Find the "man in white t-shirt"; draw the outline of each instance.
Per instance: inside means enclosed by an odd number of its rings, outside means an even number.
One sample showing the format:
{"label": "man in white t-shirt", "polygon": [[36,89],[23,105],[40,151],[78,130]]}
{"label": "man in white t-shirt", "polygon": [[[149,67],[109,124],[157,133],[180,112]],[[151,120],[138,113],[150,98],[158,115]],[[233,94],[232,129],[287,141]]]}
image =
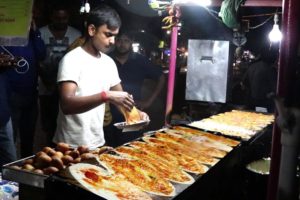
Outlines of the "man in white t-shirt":
{"label": "man in white t-shirt", "polygon": [[[117,69],[113,60],[104,53],[108,51],[114,43],[115,37],[118,34],[121,21],[115,10],[107,6],[103,5],[93,10],[92,10],[86,20],[87,26],[85,43],[80,47],[78,47],[66,54],[60,62],[57,80],[59,87],[60,107],[56,132],[53,141],[54,143],[63,142],[70,144],[71,147],[76,147],[80,145],[85,145],[91,148],[95,148],[104,145],[103,123],[105,107],[105,102],[111,103],[130,111],[134,105],[134,101],[131,95],[123,91]],[[139,112],[143,120],[148,120],[147,113]]]}
{"label": "man in white t-shirt", "polygon": [[57,85],[56,83],[58,67],[59,62],[66,52],[70,44],[76,39],[81,36],[81,33],[76,29],[68,25],[69,21],[69,14],[67,5],[63,3],[58,3],[53,6],[50,18],[52,22],[48,25],[41,28],[40,27],[41,37],[46,45],[47,51],[47,55],[45,60],[41,64],[39,75],[39,89],[40,109],[42,130],[45,132],[47,140],[48,145],[50,145],[53,138],[56,127],[56,123],[58,111],[58,102]]}

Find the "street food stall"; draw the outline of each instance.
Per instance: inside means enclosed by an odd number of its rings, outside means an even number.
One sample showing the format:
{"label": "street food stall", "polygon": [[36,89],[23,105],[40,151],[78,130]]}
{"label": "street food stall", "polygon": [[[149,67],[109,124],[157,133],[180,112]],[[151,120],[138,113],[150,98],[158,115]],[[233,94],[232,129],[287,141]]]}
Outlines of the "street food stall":
{"label": "street food stall", "polygon": [[234,110],[223,113],[185,125],[177,125],[146,133],[140,138],[115,148],[103,147],[93,150],[89,150],[82,146],[72,150],[67,144],[61,143],[54,148],[45,147],[35,155],[5,165],[3,169],[3,178],[20,183],[20,199],[23,195],[31,199],[63,199],[67,198],[84,199],[88,198],[97,199],[105,198],[112,199],[176,199],[196,197],[200,196],[204,199],[216,198],[220,194],[228,196],[236,194],[237,190],[228,189],[228,183],[241,180],[232,177],[233,169],[239,171],[249,157],[246,152],[256,143],[260,143],[270,136],[270,126],[274,120],[274,115]]}
{"label": "street food stall", "polygon": [[[60,143],[54,148],[45,147],[34,155],[3,165],[2,175],[4,179],[19,183],[20,193],[20,199],[42,200],[49,199],[149,199],[159,200],[180,199],[194,199],[198,198],[205,199],[232,199],[242,197],[246,194],[241,194],[244,182],[243,171],[247,163],[263,156],[270,156],[269,150],[271,146],[272,128],[275,119],[273,114],[260,113],[242,110],[228,110],[228,111],[216,114],[203,119],[185,124],[169,125],[161,129],[145,132],[144,136],[115,148],[105,146],[91,150],[83,146],[73,149],[68,144]],[[174,51],[170,64],[166,118],[166,123],[172,108],[172,100],[174,85],[174,75],[172,69],[176,63],[176,41],[172,40],[171,47]],[[196,93],[188,93],[188,100],[202,100],[207,97],[214,101],[226,102],[226,89],[220,97],[215,95],[201,96],[192,96]],[[215,63],[212,55],[206,55],[199,61]],[[177,26],[171,28],[173,32],[172,38],[177,37]],[[223,86],[222,82],[218,82]]]}

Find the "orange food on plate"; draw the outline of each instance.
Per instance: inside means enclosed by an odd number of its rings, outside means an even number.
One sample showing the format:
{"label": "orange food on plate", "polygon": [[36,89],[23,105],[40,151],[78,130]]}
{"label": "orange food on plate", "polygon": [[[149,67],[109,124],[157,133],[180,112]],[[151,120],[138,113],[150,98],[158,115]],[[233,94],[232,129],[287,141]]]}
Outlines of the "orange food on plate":
{"label": "orange food on plate", "polygon": [[138,109],[134,106],[131,111],[128,111],[123,108],[122,107],[122,112],[125,118],[125,120],[128,125],[133,124],[134,124],[141,121],[141,119]]}

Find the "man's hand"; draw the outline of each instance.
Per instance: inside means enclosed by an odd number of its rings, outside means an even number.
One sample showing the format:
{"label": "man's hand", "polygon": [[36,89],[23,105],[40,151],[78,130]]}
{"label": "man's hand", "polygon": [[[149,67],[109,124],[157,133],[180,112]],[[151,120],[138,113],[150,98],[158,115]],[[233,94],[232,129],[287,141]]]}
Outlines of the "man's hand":
{"label": "man's hand", "polygon": [[117,106],[123,107],[124,108],[129,111],[133,108],[134,104],[134,101],[132,95],[128,94],[127,92],[121,91],[107,91],[106,93],[109,102],[115,104]]}

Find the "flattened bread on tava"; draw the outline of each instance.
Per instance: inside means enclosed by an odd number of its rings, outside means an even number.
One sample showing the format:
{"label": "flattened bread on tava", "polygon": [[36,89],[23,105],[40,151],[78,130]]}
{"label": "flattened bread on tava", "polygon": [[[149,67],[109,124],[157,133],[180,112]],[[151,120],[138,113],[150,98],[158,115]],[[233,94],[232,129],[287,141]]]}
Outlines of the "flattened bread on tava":
{"label": "flattened bread on tava", "polygon": [[79,163],[69,167],[69,171],[72,177],[78,182],[80,186],[92,192],[97,195],[109,200],[141,200],[139,199],[148,200],[153,199],[147,194],[143,192],[130,182],[126,181],[124,177],[116,174],[112,174],[100,167],[93,165],[85,163]]}

